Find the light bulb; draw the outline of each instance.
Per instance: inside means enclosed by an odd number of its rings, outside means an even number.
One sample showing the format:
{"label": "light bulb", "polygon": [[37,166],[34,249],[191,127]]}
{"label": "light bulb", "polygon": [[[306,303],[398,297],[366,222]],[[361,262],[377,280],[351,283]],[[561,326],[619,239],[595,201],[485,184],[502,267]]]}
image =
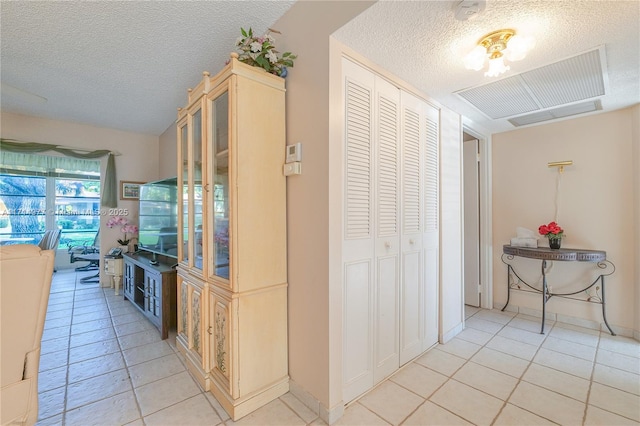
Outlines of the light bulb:
{"label": "light bulb", "polygon": [[472,50],[464,57],[464,64],[467,69],[472,69],[476,71],[480,70],[484,66],[484,62],[486,57],[486,49],[478,45]]}
{"label": "light bulb", "polygon": [[510,61],[516,61],[524,59],[526,55],[535,45],[535,39],[532,37],[527,37],[519,35],[515,35],[510,39],[509,39],[507,48],[503,52],[506,58]]}
{"label": "light bulb", "polygon": [[510,70],[510,66],[505,66],[504,62],[504,58],[501,56],[496,58],[489,60],[489,70],[483,74],[489,77],[496,77],[504,73],[509,70]]}

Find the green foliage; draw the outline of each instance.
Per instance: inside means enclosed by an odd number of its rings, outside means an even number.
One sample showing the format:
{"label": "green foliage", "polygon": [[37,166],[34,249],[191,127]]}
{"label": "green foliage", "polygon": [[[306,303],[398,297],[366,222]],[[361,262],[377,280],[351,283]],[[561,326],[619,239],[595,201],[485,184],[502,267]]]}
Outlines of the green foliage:
{"label": "green foliage", "polygon": [[287,52],[281,54],[274,46],[275,39],[268,31],[263,37],[254,37],[253,32],[251,28],[247,31],[241,28],[242,37],[237,40],[236,45],[240,52],[238,60],[249,65],[259,67],[270,73],[283,77],[286,76],[286,71],[287,67],[293,67],[297,55]]}

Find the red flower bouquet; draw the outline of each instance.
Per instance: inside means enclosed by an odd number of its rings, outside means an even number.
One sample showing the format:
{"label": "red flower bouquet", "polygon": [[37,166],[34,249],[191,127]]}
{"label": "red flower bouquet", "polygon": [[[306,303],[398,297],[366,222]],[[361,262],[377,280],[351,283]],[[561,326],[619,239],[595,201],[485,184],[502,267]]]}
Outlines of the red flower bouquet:
{"label": "red flower bouquet", "polygon": [[563,235],[564,230],[555,222],[551,222],[545,225],[544,224],[539,227],[539,233],[544,236],[550,239],[561,239]]}

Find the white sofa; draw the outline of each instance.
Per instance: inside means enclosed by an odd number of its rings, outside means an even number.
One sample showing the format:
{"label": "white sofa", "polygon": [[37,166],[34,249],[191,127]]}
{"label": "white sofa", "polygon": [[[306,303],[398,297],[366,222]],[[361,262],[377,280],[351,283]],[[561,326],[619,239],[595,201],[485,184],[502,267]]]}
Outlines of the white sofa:
{"label": "white sofa", "polygon": [[0,333],[1,337],[0,356],[0,425],[17,424],[34,425],[38,418],[38,374],[40,358],[41,341],[49,297],[54,264],[54,250],[42,250],[34,244],[0,246]]}

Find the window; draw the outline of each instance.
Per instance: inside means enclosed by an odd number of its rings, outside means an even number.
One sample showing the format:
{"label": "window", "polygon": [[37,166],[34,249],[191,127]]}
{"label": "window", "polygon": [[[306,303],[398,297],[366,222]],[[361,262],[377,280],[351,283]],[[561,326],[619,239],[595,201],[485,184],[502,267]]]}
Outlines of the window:
{"label": "window", "polygon": [[91,245],[100,226],[100,181],[84,179],[55,179],[55,227],[62,229],[61,242],[72,246],[86,244]]}
{"label": "window", "polygon": [[46,229],[46,178],[41,177],[25,176],[2,174],[0,178],[0,198],[3,208],[0,235],[3,243],[11,243],[30,242],[37,243]]}
{"label": "window", "polygon": [[[75,165],[90,165],[83,170],[54,167],[48,167],[48,171],[29,164],[27,160],[24,166],[3,162],[0,172],[0,244],[29,243],[38,244],[46,229],[62,229],[60,246],[72,246],[92,243],[100,226],[100,194],[99,161],[82,160]],[[59,156],[68,165],[70,160]],[[31,155],[30,157],[43,157]]]}

